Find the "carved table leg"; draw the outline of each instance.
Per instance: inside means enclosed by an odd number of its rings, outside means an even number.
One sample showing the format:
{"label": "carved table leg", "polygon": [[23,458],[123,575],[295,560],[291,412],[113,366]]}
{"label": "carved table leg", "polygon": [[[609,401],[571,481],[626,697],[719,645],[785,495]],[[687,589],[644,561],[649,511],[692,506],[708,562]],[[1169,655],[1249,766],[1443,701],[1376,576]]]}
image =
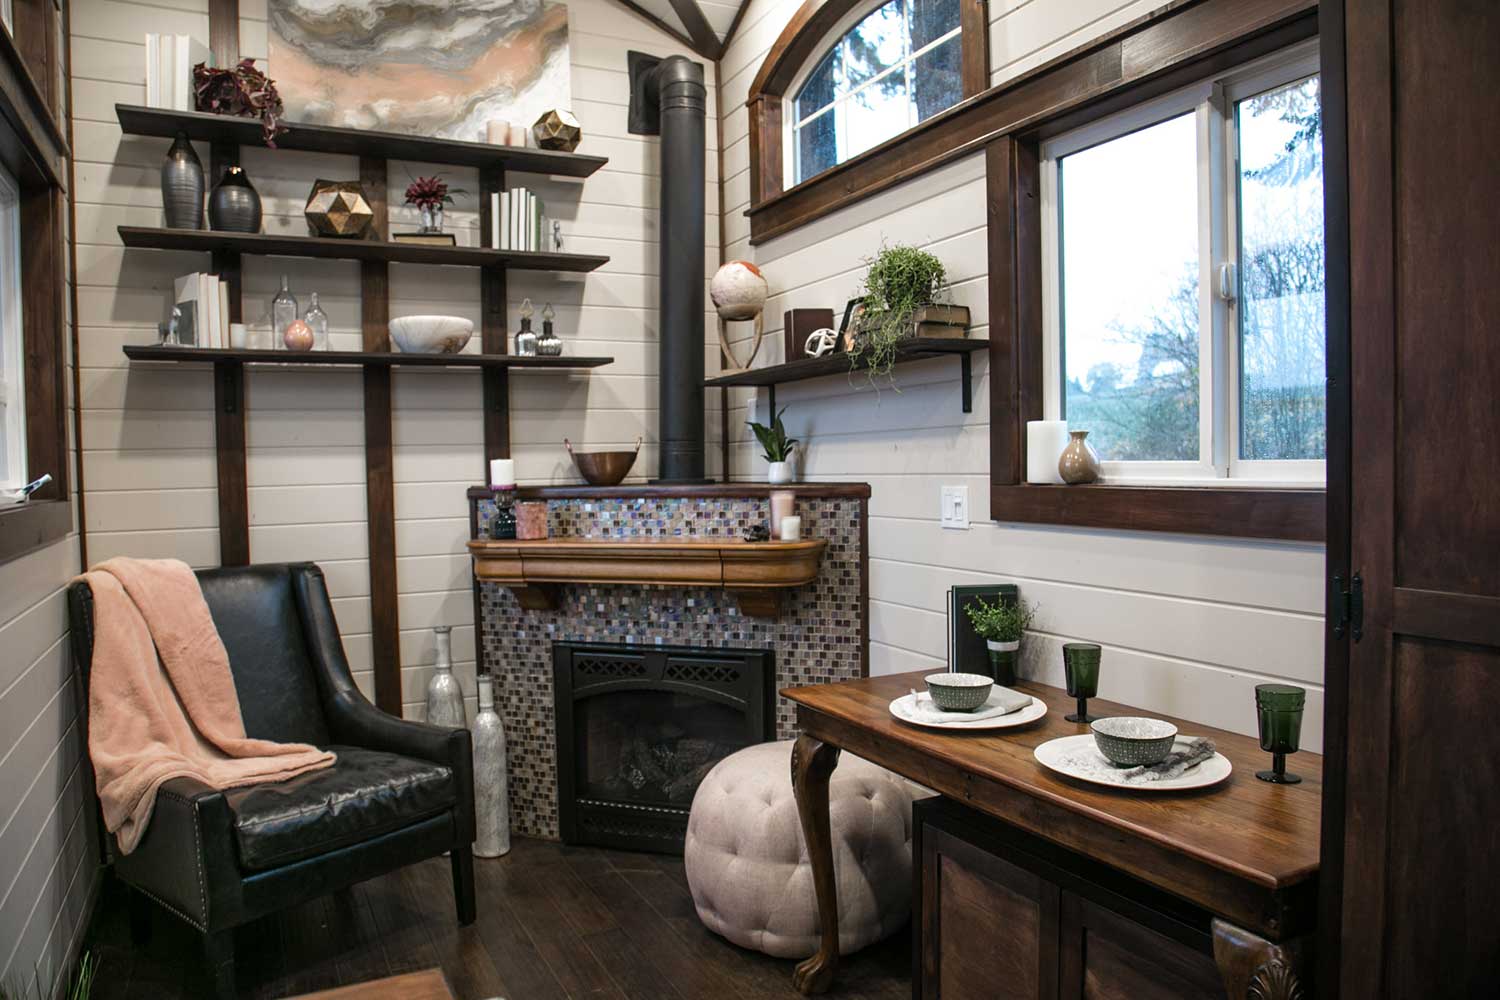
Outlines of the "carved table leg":
{"label": "carved table leg", "polygon": [[1213,952],[1230,1000],[1310,1000],[1312,993],[1308,975],[1310,968],[1310,948],[1306,937],[1279,943],[1273,942],[1216,918],[1212,922]]}
{"label": "carved table leg", "polygon": [[801,994],[823,993],[832,985],[839,957],[838,904],[831,840],[829,806],[829,780],[839,758],[839,748],[801,734],[794,744],[791,759],[791,778],[814,879],[821,935],[820,947],[816,954],[798,965],[793,976],[794,985]]}

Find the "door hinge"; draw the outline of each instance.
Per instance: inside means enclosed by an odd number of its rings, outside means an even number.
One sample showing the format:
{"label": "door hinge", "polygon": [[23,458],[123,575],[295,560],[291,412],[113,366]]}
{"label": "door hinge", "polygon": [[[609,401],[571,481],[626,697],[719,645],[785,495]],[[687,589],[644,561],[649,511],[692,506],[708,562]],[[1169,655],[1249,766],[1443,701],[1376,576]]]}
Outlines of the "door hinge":
{"label": "door hinge", "polygon": [[1341,575],[1336,575],[1332,578],[1335,619],[1333,634],[1336,639],[1342,639],[1346,633],[1350,634],[1355,642],[1361,641],[1363,634],[1363,585],[1361,576],[1357,572],[1347,584]]}

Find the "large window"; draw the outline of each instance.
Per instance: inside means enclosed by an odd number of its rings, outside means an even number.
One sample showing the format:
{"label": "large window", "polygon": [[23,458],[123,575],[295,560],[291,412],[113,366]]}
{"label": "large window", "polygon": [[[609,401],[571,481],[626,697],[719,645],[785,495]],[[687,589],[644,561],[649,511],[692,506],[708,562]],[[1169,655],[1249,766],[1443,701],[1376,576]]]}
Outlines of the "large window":
{"label": "large window", "polygon": [[1053,139],[1041,149],[1045,415],[1086,431],[1104,463],[1105,481],[1120,483],[1182,482],[1305,485],[1323,480],[1325,445],[1325,367],[1321,117],[1315,51],[1303,48]]}
{"label": "large window", "polygon": [[899,134],[959,102],[963,97],[960,0],[891,0],[859,17],[813,65],[806,78],[792,88],[786,121],[789,134],[785,147],[787,186],[800,183]]}
{"label": "large window", "polygon": [[24,334],[21,318],[19,267],[19,188],[9,172],[0,167],[0,488],[15,488],[27,482],[25,407]]}

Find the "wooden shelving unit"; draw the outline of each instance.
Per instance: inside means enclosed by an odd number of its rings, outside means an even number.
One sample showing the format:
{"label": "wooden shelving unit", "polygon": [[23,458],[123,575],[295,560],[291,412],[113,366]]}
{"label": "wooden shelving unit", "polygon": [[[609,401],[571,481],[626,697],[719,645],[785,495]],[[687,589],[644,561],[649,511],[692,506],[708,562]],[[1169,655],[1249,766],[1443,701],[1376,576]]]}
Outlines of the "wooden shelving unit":
{"label": "wooden shelving unit", "polygon": [[[580,273],[592,271],[609,260],[601,256],[433,246],[389,241],[387,160],[402,159],[479,169],[480,233],[491,231],[490,193],[504,190],[506,170],[585,179],[608,163],[603,157],[288,122],[289,131],[277,139],[276,151],[337,153],[358,157],[358,178],[373,210],[372,239],[350,241],[313,237],[258,235],[121,226],[118,233],[126,247],[210,253],[212,269],[229,284],[230,322],[242,322],[241,261],[244,254],[351,259],[360,262],[363,351],[293,355],[274,351],[217,351],[187,348],[127,347],[124,353],[136,362],[213,364],[221,563],[239,566],[250,562],[245,436],[244,369],[247,364],[352,365],[361,368],[364,384],[366,487],[373,658],[377,704],[390,713],[402,713],[391,413],[391,368],[404,365],[478,366],[482,375],[485,461],[510,455],[509,380],[511,370],[525,368],[539,371],[593,368],[610,362],[612,358],[516,358],[508,355],[507,276],[509,269]],[[388,334],[390,263],[463,266],[479,268],[481,297],[480,355],[433,356],[393,354]],[[210,143],[209,187],[240,159],[240,147],[264,145],[259,120],[116,104],[116,116],[125,134],[170,138],[180,133]],[[216,65],[232,65],[239,60],[239,0],[209,0],[209,37]]]}
{"label": "wooden shelving unit", "polygon": [[[809,358],[707,378],[703,385],[716,388],[751,387],[768,388],[770,411],[775,414],[775,387],[781,384],[861,370],[868,366],[852,363],[847,354],[839,353],[821,358]],[[962,412],[972,412],[971,354],[989,349],[988,339],[952,338],[916,338],[898,344],[895,363],[900,364],[937,357],[957,355],[960,359],[962,390]]]}

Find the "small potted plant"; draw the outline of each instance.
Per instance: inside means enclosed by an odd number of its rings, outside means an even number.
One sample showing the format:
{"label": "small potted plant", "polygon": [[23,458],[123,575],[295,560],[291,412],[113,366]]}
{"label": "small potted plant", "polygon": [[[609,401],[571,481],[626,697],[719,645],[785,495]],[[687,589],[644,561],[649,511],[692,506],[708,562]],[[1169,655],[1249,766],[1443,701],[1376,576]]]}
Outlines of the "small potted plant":
{"label": "small potted plant", "polygon": [[1022,636],[1030,626],[1036,610],[1036,606],[1019,600],[1012,604],[999,597],[994,604],[987,603],[982,597],[977,597],[963,608],[977,634],[986,641],[992,672],[996,683],[1006,686],[1016,683],[1015,667]]}
{"label": "small potted plant", "polygon": [[280,121],[285,109],[274,82],[256,68],[252,58],[244,58],[233,67],[221,69],[199,63],[193,68],[195,108],[200,111],[232,116],[259,118],[262,124],[264,143],[271,148],[276,148],[275,138],[289,129]]}
{"label": "small potted plant", "polygon": [[443,232],[443,221],[444,205],[454,203],[453,193],[464,193],[457,189],[450,190],[449,185],[438,176],[426,177],[419,176],[410,183],[405,192],[405,203],[417,207],[421,215],[421,233],[436,234]]}
{"label": "small potted plant", "polygon": [[790,483],[793,479],[791,459],[798,443],[797,439],[788,437],[780,415],[786,411],[784,406],[781,411],[775,413],[770,427],[750,420],[746,422],[757,437],[768,463],[768,482],[774,485]]}
{"label": "small potted plant", "polygon": [[890,374],[896,358],[898,345],[913,335],[915,317],[920,310],[935,303],[947,284],[945,267],[935,255],[911,246],[883,246],[876,256],[866,260],[867,270],[861,291],[862,307],[849,351],[851,367],[866,367],[871,379]]}

